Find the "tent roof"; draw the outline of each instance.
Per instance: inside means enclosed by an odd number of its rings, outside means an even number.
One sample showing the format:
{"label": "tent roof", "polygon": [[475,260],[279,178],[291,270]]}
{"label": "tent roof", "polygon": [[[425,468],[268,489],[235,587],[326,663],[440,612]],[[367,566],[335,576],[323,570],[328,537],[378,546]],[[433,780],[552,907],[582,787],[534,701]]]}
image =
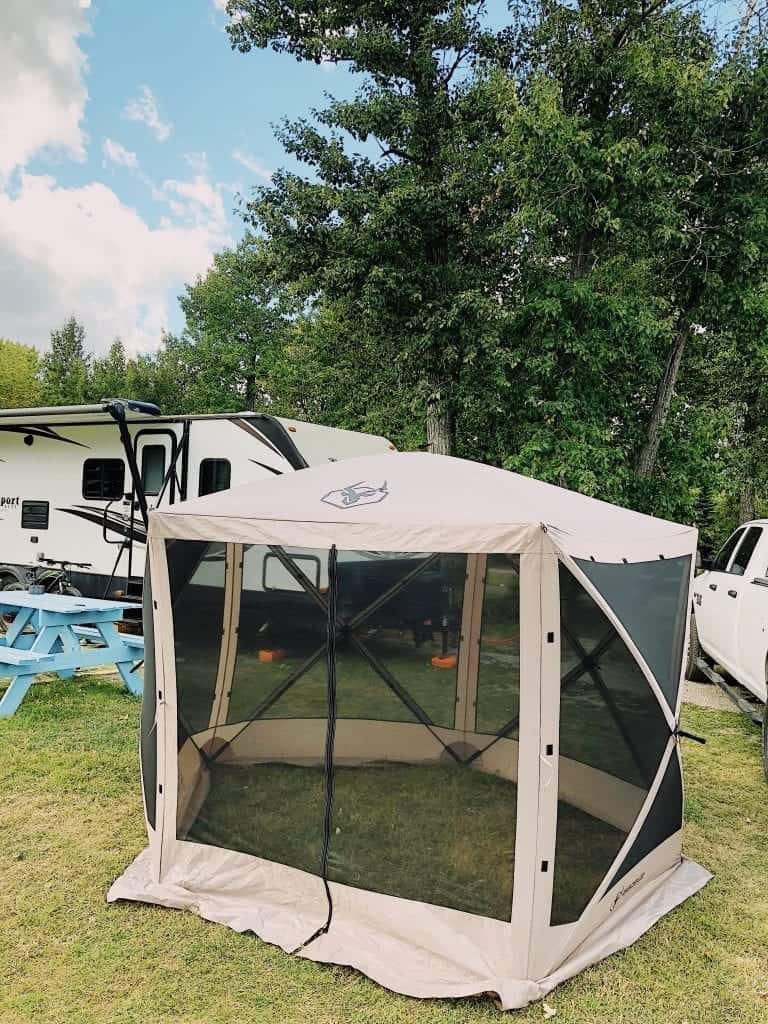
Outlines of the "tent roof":
{"label": "tent roof", "polygon": [[558,548],[572,555],[610,561],[637,561],[694,553],[697,530],[622,508],[537,480],[467,460],[421,453],[392,453],[345,460],[246,485],[151,512],[151,528],[155,536],[325,548],[333,544],[347,550],[488,552],[539,550],[542,534],[547,532]]}

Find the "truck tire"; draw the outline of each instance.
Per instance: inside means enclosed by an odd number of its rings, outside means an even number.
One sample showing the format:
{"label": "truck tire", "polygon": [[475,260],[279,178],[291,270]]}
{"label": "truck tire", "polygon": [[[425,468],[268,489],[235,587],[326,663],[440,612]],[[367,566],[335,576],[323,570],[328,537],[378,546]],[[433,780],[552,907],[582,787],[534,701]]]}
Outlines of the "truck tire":
{"label": "truck tire", "polygon": [[702,675],[697,665],[698,659],[702,656],[702,652],[699,640],[695,617],[692,611],[691,616],[689,638],[686,667],[686,679],[693,681],[700,680]]}

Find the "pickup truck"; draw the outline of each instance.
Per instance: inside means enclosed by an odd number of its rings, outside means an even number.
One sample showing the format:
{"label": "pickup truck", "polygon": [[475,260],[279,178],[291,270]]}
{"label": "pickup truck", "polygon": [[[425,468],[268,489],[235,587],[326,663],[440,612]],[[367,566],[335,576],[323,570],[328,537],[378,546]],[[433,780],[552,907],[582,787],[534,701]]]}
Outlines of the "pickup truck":
{"label": "pickup truck", "polygon": [[[739,527],[728,539],[710,564],[702,563],[703,572],[695,578],[693,586],[693,616],[689,652],[689,672],[693,669],[701,650],[765,705],[768,696],[768,519],[749,522]],[[763,713],[763,765],[768,780],[768,713]]]}

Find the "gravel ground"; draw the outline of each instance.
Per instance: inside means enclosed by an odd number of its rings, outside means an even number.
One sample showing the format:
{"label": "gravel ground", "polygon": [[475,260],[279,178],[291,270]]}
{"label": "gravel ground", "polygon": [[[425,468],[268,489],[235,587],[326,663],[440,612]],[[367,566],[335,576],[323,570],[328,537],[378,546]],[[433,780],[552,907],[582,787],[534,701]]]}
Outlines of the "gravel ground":
{"label": "gravel ground", "polygon": [[739,713],[739,709],[716,684],[687,681],[684,683],[683,702],[706,708]]}

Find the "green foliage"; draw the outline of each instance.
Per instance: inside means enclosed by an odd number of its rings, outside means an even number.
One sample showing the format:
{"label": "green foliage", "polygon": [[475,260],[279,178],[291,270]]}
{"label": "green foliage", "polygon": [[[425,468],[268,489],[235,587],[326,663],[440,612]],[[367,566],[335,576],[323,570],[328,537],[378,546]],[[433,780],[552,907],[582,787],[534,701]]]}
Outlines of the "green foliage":
{"label": "green foliage", "polygon": [[118,336],[113,342],[105,357],[93,359],[90,377],[87,389],[90,398],[97,402],[105,398],[124,396],[126,389],[128,362],[124,345]]}
{"label": "green foliage", "polygon": [[[498,227],[496,218],[487,216],[484,203],[497,187],[496,110],[486,84],[467,85],[464,72],[492,42],[477,17],[484,6],[470,3],[357,4],[325,5],[237,0],[230,4],[232,43],[242,50],[268,45],[304,60],[344,60],[369,77],[354,100],[333,102],[313,119],[283,124],[279,135],[288,153],[312,168],[311,178],[279,171],[272,184],[257,191],[246,212],[250,224],[267,235],[273,276],[309,301],[318,295],[333,305],[340,302],[358,332],[345,338],[357,347],[361,332],[377,366],[390,366],[421,407],[432,442],[450,449],[461,399],[460,381],[467,366],[481,370],[498,344],[498,303],[494,293],[502,284],[507,261],[498,262],[492,239]],[[345,139],[363,148],[352,152]],[[376,158],[363,150],[379,147]]]}
{"label": "green foliage", "polygon": [[275,361],[283,350],[292,328],[287,314],[294,312],[287,296],[270,282],[261,267],[263,261],[260,242],[248,234],[236,248],[218,253],[209,272],[187,288],[180,300],[186,319],[186,332],[172,343],[175,356],[187,369],[189,377],[188,401],[199,411],[219,411],[261,408],[265,406],[280,407],[281,400],[271,376]]}
{"label": "green foliage", "polygon": [[40,359],[36,350],[0,337],[0,408],[15,408],[32,407],[39,404],[41,394],[38,374]]}
{"label": "green foliage", "polygon": [[50,351],[43,356],[41,363],[41,378],[42,398],[45,403],[51,405],[72,405],[81,404],[87,400],[88,380],[90,361],[85,351],[85,329],[73,315],[58,329],[51,332]]}
{"label": "green foliage", "polygon": [[[697,3],[597,0],[512,4],[509,28],[494,36],[483,28],[484,4],[421,2],[408,5],[229,0],[230,39],[240,52],[266,46],[300,60],[345,62],[366,77],[353,100],[333,101],[306,120],[282,124],[279,135],[288,153],[307,166],[307,175],[278,171],[270,185],[256,190],[244,214],[262,239],[260,272],[308,302],[297,342],[283,349],[273,374],[293,381],[299,365],[324,382],[322,396],[304,395],[326,419],[358,427],[376,417],[417,441],[526,472],[615,501],[674,517],[690,518],[710,477],[728,492],[761,481],[758,380],[762,380],[760,291],[768,277],[768,234],[766,45],[758,33],[745,32],[737,41],[719,36]],[[355,390],[334,385],[334,371]],[[289,386],[290,403],[302,400]]]}

